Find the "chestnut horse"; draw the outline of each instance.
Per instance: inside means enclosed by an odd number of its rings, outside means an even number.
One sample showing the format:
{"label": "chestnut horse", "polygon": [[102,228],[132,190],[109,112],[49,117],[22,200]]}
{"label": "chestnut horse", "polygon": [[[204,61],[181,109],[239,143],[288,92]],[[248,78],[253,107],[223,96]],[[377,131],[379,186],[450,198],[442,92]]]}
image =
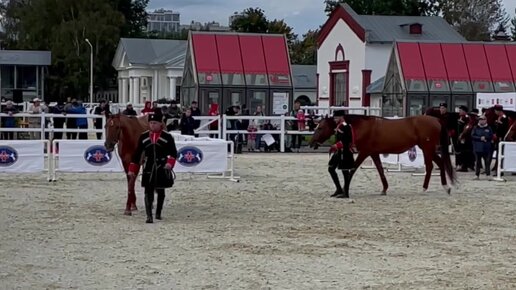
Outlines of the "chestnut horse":
{"label": "chestnut horse", "polygon": [[[400,154],[418,145],[423,151],[426,173],[422,189],[427,190],[433,166],[432,160],[440,169],[441,182],[446,192],[450,195],[451,189],[447,184],[446,174],[453,185],[456,180],[455,172],[451,164],[450,155],[448,151],[448,146],[440,146],[442,156],[438,155],[436,150],[438,145],[448,143],[448,135],[445,129],[436,118],[424,115],[408,117],[400,119],[388,119],[380,117],[359,115],[345,115],[345,121],[353,127],[355,145],[359,153],[355,161],[354,168],[351,178],[362,163],[367,157],[371,157],[379,173],[383,186],[382,196],[386,194],[388,187],[381,161],[380,154]],[[316,148],[332,136],[337,125],[333,117],[324,117],[319,123],[309,143],[310,147]]]}
{"label": "chestnut horse", "polygon": [[[129,177],[128,172],[128,168],[132,158],[133,153],[136,149],[138,140],[141,134],[148,129],[148,120],[147,116],[141,117],[135,117],[127,116],[119,113],[117,114],[111,115],[107,118],[105,128],[106,132],[105,145],[107,151],[112,152],[118,143],[118,153],[122,161],[125,173],[127,178],[128,192],[125,213],[127,215],[131,215],[133,210],[137,210],[135,188],[136,177]],[[138,172],[134,175],[138,177]]]}
{"label": "chestnut horse", "polygon": [[[503,110],[503,112],[509,119],[509,128],[507,134],[504,136],[498,136],[496,137],[501,138],[500,141],[515,141],[516,127],[514,124],[516,120],[516,112],[511,110]],[[491,108],[486,109],[484,114],[485,114],[487,121],[488,125],[494,130],[496,129],[496,124],[495,124],[498,117],[495,113],[494,107],[489,107]]]}

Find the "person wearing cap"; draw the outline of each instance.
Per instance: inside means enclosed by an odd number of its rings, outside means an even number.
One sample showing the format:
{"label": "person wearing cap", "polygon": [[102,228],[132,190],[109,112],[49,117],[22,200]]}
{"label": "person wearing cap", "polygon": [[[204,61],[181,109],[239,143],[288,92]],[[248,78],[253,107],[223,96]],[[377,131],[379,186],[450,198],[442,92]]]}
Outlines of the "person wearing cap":
{"label": "person wearing cap", "polygon": [[[466,172],[469,170],[466,168],[473,168],[474,164],[473,158],[471,156],[471,149],[472,145],[469,138],[464,138],[460,140],[457,140],[455,148],[456,152],[456,165],[459,169],[457,171]],[[457,127],[457,132],[458,136],[462,136],[462,132],[463,133],[466,127],[470,122],[470,118],[468,114],[468,108],[462,104],[459,108],[459,117]]]}
{"label": "person wearing cap", "polygon": [[129,177],[135,177],[136,173],[139,169],[142,156],[144,161],[142,176],[141,186],[145,188],[145,199],[144,199],[147,218],[145,223],[153,223],[152,208],[155,190],[157,194],[157,204],[155,218],[161,221],[161,217],[165,196],[165,189],[173,186],[172,170],[175,165],[177,157],[177,150],[173,136],[167,132],[163,130],[162,115],[153,113],[155,114],[148,114],[149,130],[142,133],[138,140],[137,147],[132,157],[132,161],[129,166],[128,173]]}
{"label": "person wearing cap", "polygon": [[[94,112],[94,114],[104,116],[107,118],[110,114],[109,106],[106,101],[107,100],[100,100],[99,105],[100,106],[95,107]],[[96,118],[92,120],[94,124],[96,129],[102,129],[103,127],[103,119],[101,118]],[[97,131],[96,135],[98,140],[102,140],[102,133]]]}
{"label": "person wearing cap", "polygon": [[121,113],[124,115],[131,116],[137,116],[137,112],[134,109],[132,103],[128,103],[126,106],[125,110]]}
{"label": "person wearing cap", "polygon": [[[353,137],[353,133],[351,125],[345,122],[344,114],[344,110],[334,111],[334,117],[337,124],[335,131],[335,138],[336,142],[330,149],[331,157],[328,166],[329,173],[336,187],[336,192],[330,197],[343,198],[349,198],[349,188],[353,169],[354,171],[354,156],[352,151],[352,147],[354,143]],[[344,179],[344,191],[340,184],[339,178],[336,172],[337,168],[343,171]]]}
{"label": "person wearing cap", "polygon": [[440,121],[442,125],[444,125],[448,132],[449,137],[452,138],[452,141],[454,145],[456,144],[456,140],[457,136],[456,137],[457,124],[451,121],[451,119],[448,112],[448,107],[447,103],[444,102],[439,104],[439,108],[441,115]]}
{"label": "person wearing cap", "polygon": [[475,156],[476,161],[475,172],[476,179],[479,179],[481,165],[482,159],[484,162],[486,176],[490,176],[490,166],[492,155],[492,148],[491,141],[493,138],[493,133],[492,129],[488,126],[487,121],[485,115],[480,115],[478,125],[473,128],[471,133],[473,144],[473,149]]}

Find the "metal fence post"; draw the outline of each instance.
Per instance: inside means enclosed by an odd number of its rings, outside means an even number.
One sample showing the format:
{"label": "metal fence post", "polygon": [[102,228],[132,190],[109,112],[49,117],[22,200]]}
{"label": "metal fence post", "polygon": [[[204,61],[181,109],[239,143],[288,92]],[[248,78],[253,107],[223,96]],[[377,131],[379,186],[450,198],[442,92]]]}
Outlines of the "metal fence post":
{"label": "metal fence post", "polygon": [[281,115],[280,122],[280,152],[285,152],[285,133],[286,135],[285,128],[285,116],[283,115]]}

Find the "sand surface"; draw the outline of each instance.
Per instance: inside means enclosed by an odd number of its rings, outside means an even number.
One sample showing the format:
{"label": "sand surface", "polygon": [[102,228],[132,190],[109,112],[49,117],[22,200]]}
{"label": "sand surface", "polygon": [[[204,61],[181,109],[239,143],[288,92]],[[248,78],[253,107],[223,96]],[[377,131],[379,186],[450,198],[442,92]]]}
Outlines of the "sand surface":
{"label": "sand surface", "polygon": [[380,196],[381,184],[376,170],[359,169],[352,184],[353,204],[327,197],[335,190],[327,172],[327,154],[292,154],[238,154],[236,167],[241,183],[209,179],[203,176],[180,175],[174,188],[167,191],[163,221],[150,225],[144,223],[143,190],[137,186],[139,211],[132,216],[123,216],[126,197],[124,176],[120,174],[61,174],[57,183],[48,183],[44,175],[1,176],[0,205],[0,289],[415,289],[516,289],[516,178],[510,177],[506,183],[483,180],[473,182],[473,173],[458,173],[460,182],[449,197],[441,187],[437,176],[432,176],[429,192],[421,193],[423,177],[405,173],[387,173],[390,188],[387,196]]}

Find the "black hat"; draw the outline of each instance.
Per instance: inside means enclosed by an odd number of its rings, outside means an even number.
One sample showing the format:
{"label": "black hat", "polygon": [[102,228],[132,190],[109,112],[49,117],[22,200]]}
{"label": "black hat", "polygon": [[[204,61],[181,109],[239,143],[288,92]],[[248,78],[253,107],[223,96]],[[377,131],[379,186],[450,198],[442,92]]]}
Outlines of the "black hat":
{"label": "black hat", "polygon": [[464,106],[465,105],[461,105],[460,104],[459,109],[465,111],[467,114],[468,110],[468,107]]}
{"label": "black hat", "polygon": [[503,106],[498,104],[494,106],[494,110],[504,111],[503,110]]}
{"label": "black hat", "polygon": [[340,117],[345,115],[345,111],[343,110],[336,110],[335,112],[334,110],[333,116],[336,117]]}
{"label": "black hat", "polygon": [[149,114],[148,116],[148,120],[149,122],[152,121],[162,122],[163,118],[162,114],[152,113],[154,114]]}
{"label": "black hat", "polygon": [[472,115],[473,114],[477,114],[478,115],[479,114],[479,110],[475,108],[471,110]]}
{"label": "black hat", "polygon": [[444,103],[440,103],[439,106],[442,107],[443,107],[447,108],[447,106],[448,108],[447,103],[443,102]]}

